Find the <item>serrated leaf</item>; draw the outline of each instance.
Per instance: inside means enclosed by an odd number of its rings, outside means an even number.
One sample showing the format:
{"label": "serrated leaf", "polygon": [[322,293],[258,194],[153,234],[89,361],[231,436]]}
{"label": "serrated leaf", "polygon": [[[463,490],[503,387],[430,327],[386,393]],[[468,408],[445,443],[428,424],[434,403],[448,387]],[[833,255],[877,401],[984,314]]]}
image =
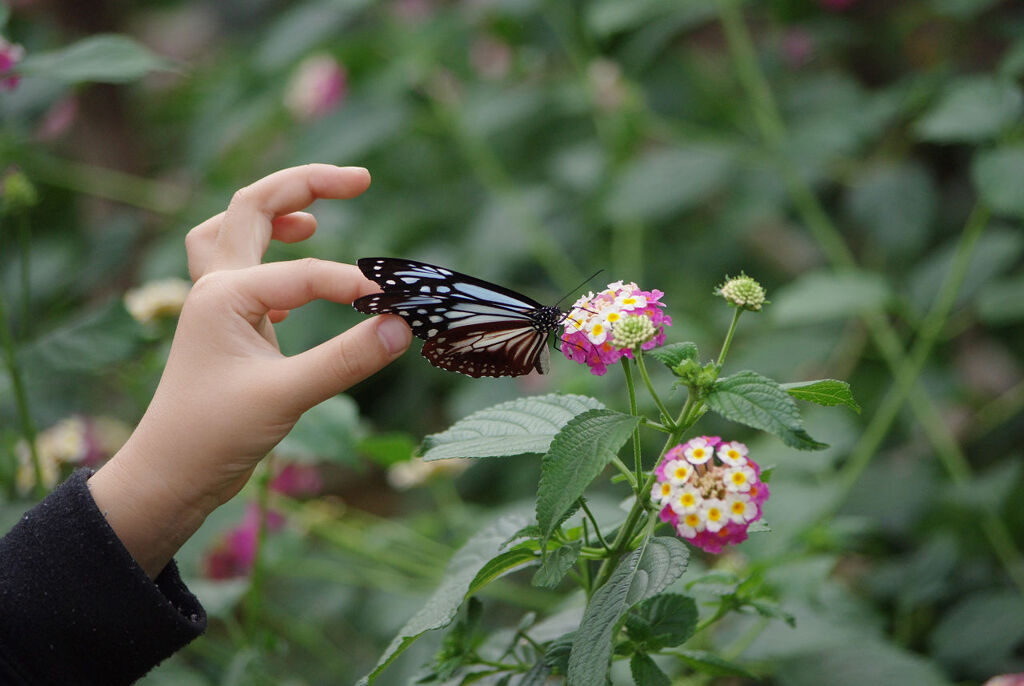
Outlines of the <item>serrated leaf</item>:
{"label": "serrated leaf", "polygon": [[682,650],[669,653],[699,673],[709,676],[736,676],[759,681],[759,676],[741,666],[711,653],[697,650]]}
{"label": "serrated leaf", "polygon": [[696,602],[692,598],[679,594],[659,594],[639,604],[630,611],[626,618],[625,628],[630,639],[647,651],[654,651],[682,644],[692,636],[696,628],[698,617]]}
{"label": "serrated leaf", "polygon": [[672,343],[671,344],[644,352],[645,356],[653,357],[661,362],[670,368],[674,368],[685,360],[692,360],[696,361],[698,358],[698,349],[695,343],[690,342]]}
{"label": "serrated leaf", "polygon": [[573,643],[568,665],[568,682],[576,686],[605,686],[615,630],[620,620],[631,606],[662,591],[685,571],[689,555],[686,546],[676,537],[657,537],[649,540],[645,547],[635,550],[621,560],[607,582],[594,593],[585,611]]}
{"label": "serrated leaf", "polygon": [[603,409],[592,409],[569,420],[553,439],[542,463],[536,510],[544,542],[562,520],[563,516],[576,502],[591,482],[616,455],[621,446],[629,439],[641,418]]}
{"label": "serrated leaf", "polygon": [[747,370],[718,380],[704,399],[711,409],[726,418],[776,435],[789,446],[804,450],[819,450],[829,446],[812,439],[804,429],[798,409],[792,397],[775,381],[755,372]]}
{"label": "serrated leaf", "polygon": [[752,607],[762,616],[774,619],[780,619],[793,628],[797,625],[794,615],[782,609],[777,603],[761,600],[754,600],[747,603]]}
{"label": "serrated leaf", "polygon": [[85,82],[122,83],[138,79],[150,72],[171,69],[171,63],[127,36],[112,34],[102,34],[88,37],[59,50],[35,54],[25,59],[18,67],[22,74],[55,79],[69,84]]}
{"label": "serrated leaf", "polygon": [[455,553],[447,566],[441,584],[424,606],[405,624],[385,650],[372,671],[360,680],[359,684],[372,684],[381,672],[423,633],[448,625],[455,616],[465,597],[470,585],[484,566],[495,557],[510,536],[528,523],[528,516],[521,514],[510,514],[500,518],[474,535]]}
{"label": "serrated leaf", "polygon": [[600,409],[605,406],[594,398],[578,395],[547,394],[547,395],[516,399],[471,414],[443,432],[427,436],[423,444],[423,460],[429,460],[462,457],[478,458],[511,456],[531,453],[540,454],[547,452],[553,438],[569,420],[589,410]]}
{"label": "serrated leaf", "polygon": [[572,631],[550,641],[545,652],[544,661],[552,671],[562,674],[567,674],[569,659],[577,631]]}
{"label": "serrated leaf", "polygon": [[811,381],[787,383],[780,386],[792,397],[824,406],[844,405],[851,408],[859,414],[862,410],[853,397],[849,384],[843,381],[828,379]]}
{"label": "serrated leaf", "polygon": [[479,571],[467,590],[467,595],[473,595],[485,586],[498,578],[514,571],[539,562],[540,558],[536,553],[528,548],[517,547],[500,554],[488,561]]}
{"label": "serrated leaf", "polygon": [[644,653],[635,653],[630,660],[630,670],[635,686],[671,686],[671,681],[667,675],[661,670],[650,656]]}
{"label": "serrated leaf", "polygon": [[544,686],[551,671],[550,667],[546,663],[543,659],[537,661],[525,674],[523,674],[521,680],[509,682],[519,686]]}
{"label": "serrated leaf", "polygon": [[559,584],[578,559],[582,545],[582,541],[575,541],[569,544],[561,546],[549,554],[535,574],[531,582],[534,586],[553,589]]}

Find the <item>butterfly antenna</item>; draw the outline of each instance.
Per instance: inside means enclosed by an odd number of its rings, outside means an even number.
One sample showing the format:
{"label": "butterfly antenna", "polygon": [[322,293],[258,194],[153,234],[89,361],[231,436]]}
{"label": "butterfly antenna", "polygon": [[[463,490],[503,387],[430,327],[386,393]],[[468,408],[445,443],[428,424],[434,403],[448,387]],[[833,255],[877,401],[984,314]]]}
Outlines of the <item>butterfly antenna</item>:
{"label": "butterfly antenna", "polygon": [[560,300],[555,303],[555,307],[559,306],[565,299],[577,291],[596,277],[605,270],[600,269],[585,280],[576,287],[563,296]]}

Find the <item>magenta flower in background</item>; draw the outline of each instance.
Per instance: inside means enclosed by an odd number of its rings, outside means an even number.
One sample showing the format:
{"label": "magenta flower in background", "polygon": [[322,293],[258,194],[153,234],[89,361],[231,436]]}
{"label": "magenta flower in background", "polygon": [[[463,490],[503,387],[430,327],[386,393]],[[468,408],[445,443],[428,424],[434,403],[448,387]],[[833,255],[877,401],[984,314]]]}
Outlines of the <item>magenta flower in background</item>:
{"label": "magenta flower in background", "polygon": [[749,526],[761,518],[763,504],[769,496],[768,486],[760,480],[761,471],[758,464],[749,458],[747,445],[736,441],[724,442],[718,436],[701,436],[675,446],[667,452],[655,471],[657,478],[651,493],[652,502],[659,506],[661,521],[670,522],[678,535],[708,553],[719,554],[725,545],[734,545],[746,540]]}
{"label": "magenta flower in background", "polygon": [[323,484],[319,469],[314,465],[292,462],[286,464],[279,470],[270,483],[270,489],[279,493],[293,497],[306,497],[318,494],[322,490]]}
{"label": "magenta flower in background", "polygon": [[5,90],[13,90],[18,84],[20,80],[20,75],[13,73],[13,69],[17,63],[21,61],[24,57],[24,50],[22,46],[17,44],[12,44],[0,35],[0,91]]}
{"label": "magenta flower in background", "polygon": [[[260,511],[257,504],[251,502],[247,507],[241,523],[227,532],[218,544],[206,553],[203,562],[204,574],[207,578],[220,580],[241,577],[247,575],[251,569],[255,558],[256,548],[260,525]],[[267,531],[278,531],[284,526],[284,517],[279,513],[269,509],[266,514]]]}
{"label": "magenta flower in background", "polygon": [[319,118],[341,105],[347,92],[347,70],[333,57],[326,54],[319,54],[308,57],[297,66],[285,91],[284,100],[286,106],[297,121],[304,122]]}
{"label": "magenta flower in background", "polygon": [[1017,673],[1015,674],[1006,674],[993,677],[984,683],[983,686],[1024,686],[1024,673]]}
{"label": "magenta flower in background", "polygon": [[643,351],[662,345],[666,337],[663,328],[671,325],[671,318],[662,311],[665,306],[660,300],[664,293],[658,290],[643,291],[634,283],[625,284],[620,281],[609,284],[605,290],[597,294],[589,293],[577,300],[566,319],[565,330],[561,337],[563,354],[569,359],[589,366],[594,375],[604,375],[608,365],[616,363],[622,356],[633,357],[632,348],[615,346],[613,332],[615,325],[628,317],[643,317],[648,319],[653,327],[653,336],[641,345]]}

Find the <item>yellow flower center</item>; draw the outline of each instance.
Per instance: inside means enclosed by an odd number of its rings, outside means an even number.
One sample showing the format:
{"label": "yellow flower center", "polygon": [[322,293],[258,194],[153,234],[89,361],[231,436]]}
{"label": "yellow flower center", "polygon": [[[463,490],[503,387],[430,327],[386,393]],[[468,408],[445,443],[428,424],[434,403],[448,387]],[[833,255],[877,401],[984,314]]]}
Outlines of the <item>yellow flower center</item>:
{"label": "yellow flower center", "polygon": [[694,527],[698,525],[700,521],[699,517],[696,513],[692,513],[686,515],[684,519],[685,523],[690,526]]}
{"label": "yellow flower center", "polygon": [[675,475],[677,479],[684,480],[689,476],[689,469],[681,466],[675,470]]}
{"label": "yellow flower center", "polygon": [[661,483],[661,492],[662,496],[668,496],[671,491],[671,485],[668,483]]}
{"label": "yellow flower center", "polygon": [[745,510],[745,504],[741,501],[735,501],[732,505],[732,512],[735,514],[743,514]]}
{"label": "yellow flower center", "polygon": [[709,521],[718,522],[721,518],[722,514],[721,509],[714,507],[708,509],[707,514]]}
{"label": "yellow flower center", "polygon": [[609,322],[609,323],[613,323],[617,321],[621,318],[619,314],[614,312],[610,313],[609,313],[607,318]]}
{"label": "yellow flower center", "polygon": [[686,507],[692,507],[695,503],[695,499],[692,493],[685,493],[681,495],[680,500],[681,504]]}
{"label": "yellow flower center", "polygon": [[738,471],[732,474],[731,478],[733,483],[737,485],[741,485],[747,482],[746,475],[742,472]]}

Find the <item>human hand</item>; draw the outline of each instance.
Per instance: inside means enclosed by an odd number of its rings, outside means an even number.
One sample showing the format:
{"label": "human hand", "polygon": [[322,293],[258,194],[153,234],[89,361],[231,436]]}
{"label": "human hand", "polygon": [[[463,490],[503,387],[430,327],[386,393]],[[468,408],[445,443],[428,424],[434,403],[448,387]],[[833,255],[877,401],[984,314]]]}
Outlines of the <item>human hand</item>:
{"label": "human hand", "polygon": [[316,229],[315,219],[301,210],[317,198],[354,198],[370,185],[366,169],[309,165],[279,171],[237,192],[227,210],[193,229],[186,239],[190,273],[195,283],[184,305],[164,373],[151,404],[125,447],[88,481],[94,498],[132,555],[151,576],[158,573],[209,512],[235,495],[249,478],[257,463],[286,435],[304,411],[376,372],[408,348],[412,332],[400,318],[390,315],[374,317],[305,352],[287,358],[280,353],[271,323],[282,320],[289,310],[319,298],[345,303],[379,289],[354,266],[313,259],[259,264],[272,238],[290,243],[308,238]]}

